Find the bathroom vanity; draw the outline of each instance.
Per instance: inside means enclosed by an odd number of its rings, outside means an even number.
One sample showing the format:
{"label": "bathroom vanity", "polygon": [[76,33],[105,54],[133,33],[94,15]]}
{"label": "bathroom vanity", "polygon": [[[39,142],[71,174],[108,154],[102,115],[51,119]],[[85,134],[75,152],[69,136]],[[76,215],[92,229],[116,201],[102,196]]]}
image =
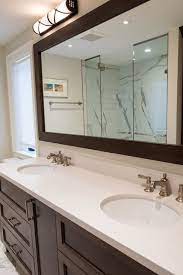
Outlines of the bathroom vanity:
{"label": "bathroom vanity", "polygon": [[2,240],[6,248],[7,254],[13,259],[13,263],[26,275],[39,275],[37,274],[48,275],[52,274],[55,275],[82,275],[86,274],[97,275],[107,274],[120,275],[124,274],[127,275],[156,274],[112,247],[63,216],[52,210],[38,200],[23,191],[7,180],[1,177],[0,181],[1,185],[0,197],[1,215],[1,232]]}
{"label": "bathroom vanity", "polygon": [[[33,160],[26,160],[13,163],[0,164],[1,187],[0,194],[1,216],[1,238],[6,248],[7,254],[12,261],[24,275],[51,275],[70,275],[97,274],[116,275],[149,274],[168,275],[172,274],[181,275],[182,269],[182,240],[179,236],[183,227],[183,212],[182,205],[175,200],[176,196],[172,195],[157,202],[158,192],[146,193],[141,185],[91,172],[81,168],[71,166],[67,167],[50,164],[44,157]],[[120,199],[132,200],[130,204],[133,211],[126,204],[126,212],[121,208],[123,220],[119,220],[113,215],[111,216],[107,209],[108,205],[115,200],[120,204]],[[157,218],[152,218],[152,209],[159,210]],[[114,210],[110,211],[120,218],[119,206]],[[132,219],[135,212],[136,221]],[[39,174],[37,168],[42,167]],[[172,262],[173,255],[177,256]],[[142,219],[147,216],[146,221]]]}
{"label": "bathroom vanity", "polygon": [[[54,143],[111,153],[183,165],[182,127],[183,123],[182,106],[183,36],[183,7],[182,0],[177,0],[172,6],[172,0],[130,0],[122,1],[110,0],[84,16],[45,37],[34,45],[34,64],[36,88],[39,140]],[[95,173],[77,167],[64,167],[57,165],[52,165],[44,158],[8,164],[0,164],[0,184],[1,226],[2,240],[11,259],[26,275],[140,275],[144,274],[173,275],[182,275],[183,227],[183,211],[182,204],[176,201],[175,193],[171,197],[165,187],[161,192],[167,198],[159,199],[159,193],[148,177],[147,194],[140,185]],[[67,166],[69,159],[65,159],[65,165]]]}

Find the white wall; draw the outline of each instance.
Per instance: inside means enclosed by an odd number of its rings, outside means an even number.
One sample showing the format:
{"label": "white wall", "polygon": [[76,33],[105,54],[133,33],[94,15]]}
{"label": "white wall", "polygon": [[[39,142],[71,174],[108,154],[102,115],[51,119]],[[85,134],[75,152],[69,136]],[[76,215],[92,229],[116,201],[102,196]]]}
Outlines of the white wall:
{"label": "white wall", "polygon": [[[60,149],[68,150],[68,152],[72,152],[74,154],[79,158],[80,155],[85,154],[92,158],[97,158],[103,162],[103,158],[104,159],[109,162],[113,161],[118,163],[118,165],[123,162],[128,164],[133,165],[152,168],[161,171],[171,171],[181,175],[182,171],[182,166],[173,164],[169,164],[156,161],[147,160],[120,155],[114,154],[110,154],[102,152],[91,150],[66,146],[62,146],[62,145],[43,142],[39,141],[40,153],[42,155],[46,155],[48,152]],[[10,53],[18,47],[25,43],[33,38],[35,42],[39,39],[41,39],[37,37],[33,33],[31,25],[30,28],[23,33],[18,36],[14,40],[7,44],[6,49],[6,54]],[[80,9],[79,15],[63,24],[57,28],[62,28],[65,24],[69,24],[73,20],[77,18],[108,1],[109,0],[80,0],[80,6],[79,11]],[[103,167],[103,163],[100,167]],[[99,167],[99,165],[96,166]]]}
{"label": "white wall", "polygon": [[5,49],[1,47],[0,48],[0,159],[10,156],[11,149],[10,142],[10,125],[9,120],[8,101],[8,94],[6,82],[6,64]]}
{"label": "white wall", "polygon": [[58,133],[73,134],[84,135],[84,127],[83,106],[66,104],[58,105],[60,104],[54,104],[50,108],[50,101],[55,102],[83,102],[82,87],[82,82],[81,61],[80,59],[64,57],[57,55],[44,53],[42,56],[43,78],[50,79],[67,80],[68,84],[68,98],[44,97],[45,126],[46,132]]}
{"label": "white wall", "polygon": [[79,0],[79,11],[78,15],[75,16],[69,20],[62,24],[58,25],[58,27],[54,28],[53,31],[52,31],[45,35],[41,37],[35,34],[32,29],[32,26],[31,26],[26,30],[22,33],[18,35],[15,39],[9,42],[6,46],[6,54],[8,54],[15,50],[16,49],[21,46],[25,43],[30,40],[34,40],[35,42],[42,39],[46,36],[50,35],[50,34],[58,29],[59,29],[70,23],[80,17],[101,5],[110,0]]}
{"label": "white wall", "polygon": [[[0,158],[8,157],[12,155],[11,140],[10,123],[8,105],[7,80],[6,82],[6,57],[14,51],[23,45],[32,40],[36,43],[36,42],[45,37],[44,36],[40,37],[34,33],[31,26],[16,37],[6,45],[4,49],[0,47],[0,99],[1,97],[0,104],[0,130],[1,128],[0,135]],[[53,30],[54,31],[66,25],[92,10],[93,9],[103,4],[109,0],[79,0],[79,14],[73,18],[72,18],[63,24],[59,25],[58,27]]]}
{"label": "white wall", "polygon": [[167,126],[168,132],[167,139],[167,143],[172,144],[181,144],[181,128],[182,118],[181,114],[182,108],[182,36],[178,28],[174,29],[172,29],[169,33],[169,46],[168,53],[169,51],[168,70],[168,109]]}

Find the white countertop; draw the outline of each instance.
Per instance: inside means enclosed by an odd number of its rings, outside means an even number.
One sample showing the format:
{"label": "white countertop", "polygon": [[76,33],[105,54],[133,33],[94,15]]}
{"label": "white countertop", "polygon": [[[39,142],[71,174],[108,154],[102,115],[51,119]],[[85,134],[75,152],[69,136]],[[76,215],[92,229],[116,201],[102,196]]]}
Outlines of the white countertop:
{"label": "white countertop", "polygon": [[100,205],[103,200],[111,196],[120,195],[135,195],[154,199],[158,196],[158,191],[147,195],[143,190],[143,187],[125,180],[120,180],[99,174],[81,168],[70,166],[71,167],[55,166],[52,171],[43,175],[27,175],[17,172],[18,167],[29,164],[48,164],[48,161],[42,158],[30,159],[0,164],[0,175],[45,204],[57,212],[65,216],[88,231],[151,270],[160,275],[168,275],[170,274],[183,275],[183,205],[176,202],[173,195],[167,198],[161,199],[164,203],[169,205],[182,215],[180,221],[167,228],[136,227],[119,223],[111,219],[101,210]]}

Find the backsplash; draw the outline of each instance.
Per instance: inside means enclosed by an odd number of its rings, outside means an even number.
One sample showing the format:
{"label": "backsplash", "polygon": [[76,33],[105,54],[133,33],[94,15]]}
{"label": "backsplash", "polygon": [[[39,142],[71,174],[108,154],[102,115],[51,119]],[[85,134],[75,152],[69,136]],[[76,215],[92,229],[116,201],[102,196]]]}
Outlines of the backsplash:
{"label": "backsplash", "polygon": [[92,150],[62,145],[51,143],[44,142],[40,142],[40,156],[45,157],[51,152],[56,152],[60,150],[64,153],[72,158],[72,164],[75,166],[106,175],[107,176],[111,176],[120,179],[124,179],[134,182],[132,183],[143,184],[146,182],[138,178],[138,174],[143,174],[152,177],[152,180],[158,180],[162,178],[162,173],[167,173],[169,180],[171,185],[172,191],[176,196],[179,184],[183,184],[183,170],[181,165],[178,165],[149,160],[125,156]]}

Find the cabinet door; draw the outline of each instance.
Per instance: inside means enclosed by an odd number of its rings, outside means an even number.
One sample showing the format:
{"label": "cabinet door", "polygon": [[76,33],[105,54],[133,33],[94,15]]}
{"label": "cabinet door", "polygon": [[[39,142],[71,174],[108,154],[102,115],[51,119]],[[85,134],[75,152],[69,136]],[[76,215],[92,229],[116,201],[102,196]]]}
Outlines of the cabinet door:
{"label": "cabinet door", "polygon": [[10,207],[2,200],[0,198],[0,218],[3,224],[6,225],[6,226],[25,247],[29,252],[31,255],[32,253],[32,244],[31,227],[28,221],[25,220]]}
{"label": "cabinet door", "polygon": [[30,253],[34,260],[34,275],[40,275],[39,257],[38,253],[37,230],[37,217],[35,201],[30,195],[15,186],[6,180],[0,177],[0,211],[1,209],[0,217],[2,224],[1,233],[3,233],[3,225],[14,235],[18,242],[24,246],[29,253]]}
{"label": "cabinet door", "polygon": [[2,224],[2,239],[3,243],[5,246],[7,251],[15,261],[15,265],[19,267],[23,272],[26,275],[36,275],[35,269],[34,260],[33,258],[20,242],[16,239],[14,235]]}
{"label": "cabinet door", "polygon": [[39,247],[39,251],[40,267],[41,271],[40,274],[43,275],[57,275],[59,274],[58,267],[58,257],[57,248],[56,227],[56,217],[55,212],[42,203],[38,201],[36,201],[36,208],[38,216],[37,217],[37,236]]}
{"label": "cabinet door", "polygon": [[1,177],[0,178],[0,199],[4,201],[24,219],[27,220],[27,202],[29,202],[32,198],[31,196],[14,185],[9,182],[5,179]]}
{"label": "cabinet door", "polygon": [[155,275],[155,273],[149,270],[143,266],[127,256],[96,237],[80,227],[61,215],[57,215],[57,233],[58,247],[59,251],[65,255],[75,263],[82,270],[86,271],[86,266],[90,267],[92,268],[85,273],[90,274],[125,275]]}
{"label": "cabinet door", "polygon": [[58,255],[59,261],[59,275],[87,275],[87,273],[82,270],[69,259],[59,252],[59,257]]}

